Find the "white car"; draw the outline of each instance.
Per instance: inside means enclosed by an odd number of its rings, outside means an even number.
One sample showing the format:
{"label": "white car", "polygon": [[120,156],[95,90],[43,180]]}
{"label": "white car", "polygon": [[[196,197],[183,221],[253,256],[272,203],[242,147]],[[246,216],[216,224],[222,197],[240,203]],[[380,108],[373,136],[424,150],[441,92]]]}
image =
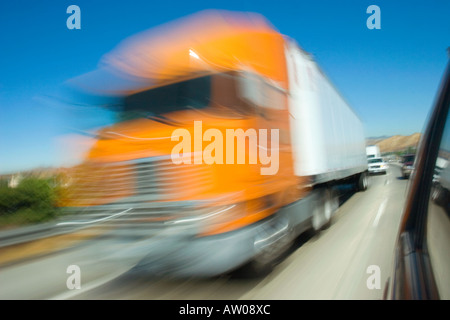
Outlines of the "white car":
{"label": "white car", "polygon": [[368,159],[368,169],[369,173],[382,173],[386,174],[388,168],[388,164],[380,157],[378,157],[374,158]]}

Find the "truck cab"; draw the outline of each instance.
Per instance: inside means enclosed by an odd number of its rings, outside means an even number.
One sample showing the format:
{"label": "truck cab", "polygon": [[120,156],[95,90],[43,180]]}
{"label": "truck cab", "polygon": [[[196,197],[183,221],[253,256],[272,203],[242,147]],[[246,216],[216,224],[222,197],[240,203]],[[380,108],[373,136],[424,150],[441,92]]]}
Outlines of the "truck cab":
{"label": "truck cab", "polygon": [[[72,224],[84,225],[98,222],[116,236],[142,244],[146,257],[141,264],[144,269],[153,273],[183,276],[215,276],[247,265],[255,274],[269,270],[300,233],[311,228],[317,231],[328,225],[340,202],[332,186],[341,179],[357,184],[361,191],[367,188],[367,164],[364,152],[364,139],[361,121],[340,96],[311,58],[292,41],[278,32],[261,15],[206,11],[131,37],[103,58],[102,65],[108,76],[95,81],[102,88],[87,88],[94,96],[115,96],[113,106],[108,106],[115,114],[115,122],[96,131],[93,145],[82,163],[76,167],[63,204],[67,211],[74,213]],[[78,80],[79,87],[85,89],[87,81]],[[112,83],[128,83],[114,87],[106,85]],[[320,101],[322,90],[328,98]]]}

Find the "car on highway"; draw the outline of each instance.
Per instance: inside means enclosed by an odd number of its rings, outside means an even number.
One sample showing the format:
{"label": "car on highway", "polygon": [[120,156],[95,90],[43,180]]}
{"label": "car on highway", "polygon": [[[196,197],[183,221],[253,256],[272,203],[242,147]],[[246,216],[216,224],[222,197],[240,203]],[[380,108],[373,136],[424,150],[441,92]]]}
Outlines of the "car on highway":
{"label": "car on highway", "polygon": [[401,165],[402,163],[401,170],[403,178],[409,178],[414,167],[414,163],[415,155],[413,154],[409,154],[402,156]]}
{"label": "car on highway", "polygon": [[387,173],[388,165],[381,157],[376,157],[374,158],[368,159],[368,170],[370,174],[381,173],[385,174]]}
{"label": "car on highway", "polygon": [[449,61],[440,86],[415,158],[414,166],[409,183],[401,222],[396,242],[393,267],[385,286],[384,297],[388,299],[409,299],[413,300],[432,299],[450,299],[450,218],[449,201],[450,194],[446,191],[449,187],[450,176],[447,164],[450,159],[450,116],[449,112],[450,96],[450,61]]}

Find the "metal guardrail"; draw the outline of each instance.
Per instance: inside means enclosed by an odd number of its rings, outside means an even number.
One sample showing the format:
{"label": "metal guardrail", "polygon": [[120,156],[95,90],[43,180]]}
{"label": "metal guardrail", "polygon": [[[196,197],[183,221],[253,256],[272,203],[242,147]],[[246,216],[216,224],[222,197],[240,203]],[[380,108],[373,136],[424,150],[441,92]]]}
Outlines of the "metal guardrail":
{"label": "metal guardrail", "polygon": [[47,223],[44,223],[37,225],[22,227],[11,230],[0,231],[0,248],[24,243],[42,239],[51,237],[71,233],[83,229],[83,227],[77,226],[59,226],[57,222],[51,222]]}
{"label": "metal guardrail", "polygon": [[112,220],[117,220],[125,214],[129,212],[133,208],[128,208],[124,210],[124,207],[109,207],[106,209],[104,208],[102,213],[93,213],[86,215],[75,214],[71,215],[67,215],[50,222],[16,228],[11,230],[0,231],[0,248],[24,243],[61,235],[77,232],[81,230],[100,226],[104,227],[106,223]]}

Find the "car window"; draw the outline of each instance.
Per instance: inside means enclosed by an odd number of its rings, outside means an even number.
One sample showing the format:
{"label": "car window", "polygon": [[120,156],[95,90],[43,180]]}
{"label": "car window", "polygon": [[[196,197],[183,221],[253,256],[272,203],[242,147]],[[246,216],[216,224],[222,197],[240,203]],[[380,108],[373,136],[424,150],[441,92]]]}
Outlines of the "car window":
{"label": "car window", "polygon": [[436,162],[435,161],[431,194],[428,206],[427,222],[426,229],[426,242],[433,272],[440,298],[443,299],[450,299],[450,203],[450,120],[448,114],[446,123],[440,144]]}

